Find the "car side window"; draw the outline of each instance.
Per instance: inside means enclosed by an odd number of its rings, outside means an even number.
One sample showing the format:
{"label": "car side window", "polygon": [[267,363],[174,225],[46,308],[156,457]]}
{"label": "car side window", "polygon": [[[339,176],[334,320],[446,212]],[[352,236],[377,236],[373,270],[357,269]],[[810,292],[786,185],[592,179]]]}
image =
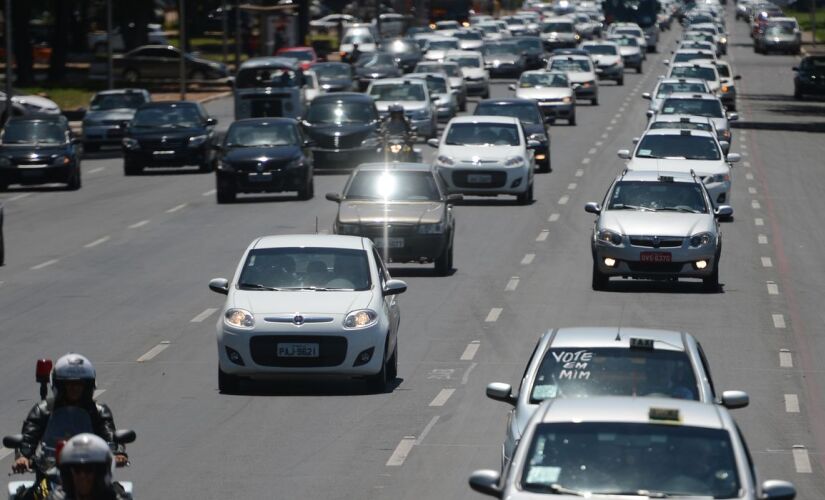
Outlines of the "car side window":
{"label": "car side window", "polygon": [[521,378],[521,381],[519,386],[519,390],[518,394],[521,394],[521,392],[524,388],[523,385],[525,381],[528,371],[534,360],[541,344],[541,339],[539,339],[535,346],[525,367],[525,369]]}
{"label": "car side window", "polygon": [[740,441],[745,452],[746,458],[748,463],[748,467],[753,483],[754,488],[758,487],[757,486],[757,476],[755,467],[749,448],[745,439],[738,425],[734,424]]}
{"label": "car side window", "polygon": [[379,281],[382,288],[390,278],[389,274],[379,253],[373,247],[373,255],[376,262],[379,277]]}
{"label": "car side window", "polygon": [[703,349],[700,343],[697,340],[697,347],[702,365],[707,377],[708,382],[711,389],[712,396],[715,398],[716,394],[711,373],[709,364],[707,360]]}

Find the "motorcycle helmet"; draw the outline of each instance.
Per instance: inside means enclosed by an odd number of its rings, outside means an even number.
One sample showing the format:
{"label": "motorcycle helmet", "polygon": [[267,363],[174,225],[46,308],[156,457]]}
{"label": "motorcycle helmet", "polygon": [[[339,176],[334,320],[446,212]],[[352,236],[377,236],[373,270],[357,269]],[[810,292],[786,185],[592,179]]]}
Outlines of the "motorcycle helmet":
{"label": "motorcycle helmet", "polygon": [[69,497],[74,497],[74,485],[71,470],[73,466],[88,466],[93,468],[95,476],[95,490],[102,491],[109,488],[112,483],[112,473],[114,465],[113,455],[107,443],[99,436],[89,433],[81,433],[69,439],[65,444],[60,452],[58,462],[63,488]]}
{"label": "motorcycle helmet", "polygon": [[74,353],[69,353],[57,359],[52,374],[52,389],[57,400],[62,399],[64,391],[64,384],[68,381],[80,381],[84,383],[84,389],[83,400],[91,401],[95,387],[96,371],[89,359],[82,355]]}
{"label": "motorcycle helmet", "polygon": [[393,104],[388,107],[389,115],[391,119],[402,119],[404,116],[404,109],[401,105]]}

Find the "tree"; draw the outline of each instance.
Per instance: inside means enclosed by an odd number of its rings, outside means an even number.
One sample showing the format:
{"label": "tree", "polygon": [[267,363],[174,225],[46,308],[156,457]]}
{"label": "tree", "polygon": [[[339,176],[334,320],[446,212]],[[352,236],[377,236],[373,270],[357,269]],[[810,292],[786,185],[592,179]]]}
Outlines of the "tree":
{"label": "tree", "polygon": [[50,44],[52,49],[48,73],[48,80],[51,82],[61,82],[65,79],[66,67],[69,45],[69,37],[72,14],[72,3],[60,0],[55,0],[53,4],[55,16],[52,37]]}

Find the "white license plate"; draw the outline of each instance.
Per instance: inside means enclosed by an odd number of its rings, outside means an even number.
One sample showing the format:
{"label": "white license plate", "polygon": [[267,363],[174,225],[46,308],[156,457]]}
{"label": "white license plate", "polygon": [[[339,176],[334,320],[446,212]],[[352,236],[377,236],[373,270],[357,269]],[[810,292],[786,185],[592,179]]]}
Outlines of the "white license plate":
{"label": "white license plate", "polygon": [[474,184],[481,184],[490,183],[492,180],[492,175],[482,174],[469,174],[467,177],[467,182]]}
{"label": "white license plate", "polygon": [[315,358],[319,357],[319,344],[315,343],[279,343],[277,346],[277,356],[282,358],[286,357],[293,358]]}
{"label": "white license plate", "polygon": [[47,167],[47,165],[45,164],[22,164],[18,165],[18,168],[23,169],[39,169]]}
{"label": "white license plate", "polygon": [[375,245],[380,248],[403,248],[405,243],[404,238],[396,237],[392,237],[388,238],[375,238]]}
{"label": "white license plate", "polygon": [[248,173],[248,177],[251,182],[264,182],[271,181],[272,177],[272,173]]}
{"label": "white license plate", "polygon": [[158,151],[153,151],[153,155],[174,155],[175,153],[175,151],[171,150],[156,150]]}

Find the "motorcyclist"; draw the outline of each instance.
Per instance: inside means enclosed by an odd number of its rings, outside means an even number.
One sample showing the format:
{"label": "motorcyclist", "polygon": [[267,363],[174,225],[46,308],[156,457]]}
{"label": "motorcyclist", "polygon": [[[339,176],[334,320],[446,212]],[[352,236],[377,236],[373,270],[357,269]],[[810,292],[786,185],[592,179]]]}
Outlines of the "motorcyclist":
{"label": "motorcyclist", "polygon": [[52,372],[51,378],[53,397],[38,402],[30,411],[23,425],[22,432],[22,443],[17,452],[17,457],[12,467],[13,472],[22,473],[32,468],[32,460],[44,435],[52,413],[59,408],[70,407],[80,408],[86,411],[89,415],[94,433],[103,439],[114,454],[115,463],[121,467],[129,461],[122,445],[115,443],[115,427],[112,413],[107,405],[94,401],[93,394],[95,387],[96,372],[91,362],[81,354],[69,353],[58,359]]}
{"label": "motorcyclist", "polygon": [[396,104],[388,106],[388,115],[384,122],[384,132],[386,136],[396,136],[403,135],[406,139],[410,134],[412,129],[410,123],[405,114],[403,106]]}
{"label": "motorcyclist", "polygon": [[68,440],[62,449],[59,456],[59,467],[61,478],[61,486],[49,495],[48,500],[125,500],[131,498],[120,485],[112,480],[113,456],[106,441],[96,435],[88,433],[81,433]]}
{"label": "motorcyclist", "polygon": [[359,49],[359,47],[358,43],[354,43],[353,46],[350,56],[350,62],[353,64],[357,63],[357,62],[360,57],[362,53]]}

